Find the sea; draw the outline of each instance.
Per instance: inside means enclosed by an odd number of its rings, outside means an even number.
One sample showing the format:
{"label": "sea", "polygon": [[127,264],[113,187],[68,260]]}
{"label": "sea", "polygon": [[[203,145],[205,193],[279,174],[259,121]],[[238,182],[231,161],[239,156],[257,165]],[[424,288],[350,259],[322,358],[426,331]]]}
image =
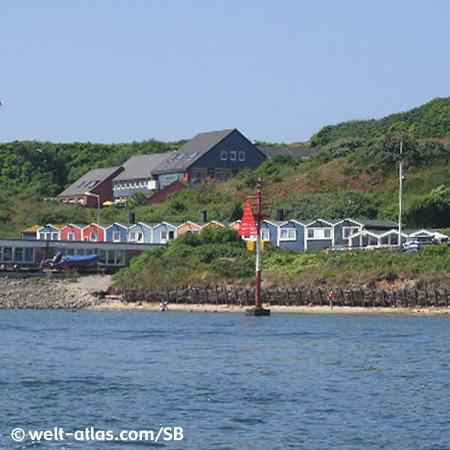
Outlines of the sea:
{"label": "sea", "polygon": [[[211,313],[56,311],[10,310],[0,312],[0,449],[224,449],[450,449],[450,317],[334,315],[273,315],[269,317],[246,317],[242,314]],[[140,441],[138,431],[148,431]]]}

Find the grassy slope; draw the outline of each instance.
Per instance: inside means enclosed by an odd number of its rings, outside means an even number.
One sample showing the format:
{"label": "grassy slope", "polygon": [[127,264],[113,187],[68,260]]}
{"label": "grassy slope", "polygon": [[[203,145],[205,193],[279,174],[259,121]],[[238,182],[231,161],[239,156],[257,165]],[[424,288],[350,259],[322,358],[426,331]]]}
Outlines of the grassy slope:
{"label": "grassy slope", "polygon": [[[322,252],[306,253],[291,252],[274,249],[263,253],[263,277],[265,287],[270,285],[307,288],[316,287],[330,287],[349,288],[361,286],[384,289],[409,287],[413,285],[429,288],[450,285],[450,276],[447,267],[450,256],[450,248],[438,246],[423,251],[419,254],[375,252],[339,252],[328,254]],[[233,230],[223,229],[213,230],[209,229],[197,234],[184,235],[167,248],[160,248],[143,254],[134,260],[129,268],[121,271],[115,276],[115,281],[118,286],[151,286],[163,289],[168,286],[202,285],[223,283],[228,284],[251,284],[253,279],[254,253],[248,252]]]}

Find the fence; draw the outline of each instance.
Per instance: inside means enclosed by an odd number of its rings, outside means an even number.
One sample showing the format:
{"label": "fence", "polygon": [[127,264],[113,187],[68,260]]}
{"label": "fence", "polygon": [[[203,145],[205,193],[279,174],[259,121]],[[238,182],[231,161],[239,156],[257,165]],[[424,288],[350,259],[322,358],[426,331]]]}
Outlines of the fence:
{"label": "fence", "polygon": [[[155,302],[167,301],[168,303],[185,304],[206,304],[246,306],[254,304],[254,289],[238,287],[234,288],[219,286],[206,286],[202,287],[168,288],[159,290],[136,288],[123,291],[123,297],[125,301],[130,302],[144,301]],[[408,289],[393,291],[365,289],[358,289],[344,290],[338,289],[334,290],[333,305],[338,306],[363,307],[389,307],[393,308],[406,307],[449,307],[449,292],[445,289],[426,290]],[[328,290],[318,289],[269,288],[271,289],[262,289],[262,302],[269,305],[297,306],[308,305],[329,305]]]}

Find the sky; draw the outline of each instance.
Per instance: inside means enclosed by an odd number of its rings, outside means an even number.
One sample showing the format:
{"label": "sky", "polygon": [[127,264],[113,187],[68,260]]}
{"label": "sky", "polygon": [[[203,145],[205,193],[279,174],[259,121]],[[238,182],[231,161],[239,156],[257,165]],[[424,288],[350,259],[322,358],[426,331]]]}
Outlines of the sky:
{"label": "sky", "polygon": [[448,97],[450,93],[450,0],[79,0],[0,0],[0,142],[19,140],[39,140],[57,142],[127,142],[154,139],[169,141],[189,138],[200,132],[236,128],[251,140],[285,143],[306,141],[323,126],[356,119],[378,118],[419,106],[436,97]]}

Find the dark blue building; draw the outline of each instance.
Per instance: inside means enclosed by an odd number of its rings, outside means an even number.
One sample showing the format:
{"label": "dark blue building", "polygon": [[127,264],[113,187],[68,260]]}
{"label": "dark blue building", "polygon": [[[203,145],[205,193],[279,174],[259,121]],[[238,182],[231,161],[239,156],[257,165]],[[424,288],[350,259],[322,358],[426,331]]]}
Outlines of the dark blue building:
{"label": "dark blue building", "polygon": [[213,179],[225,180],[246,168],[255,169],[267,159],[264,153],[255,146],[241,133],[236,129],[225,130],[202,133],[197,135],[172,154],[152,172],[158,179],[161,189],[177,181],[184,181],[194,186]]}

